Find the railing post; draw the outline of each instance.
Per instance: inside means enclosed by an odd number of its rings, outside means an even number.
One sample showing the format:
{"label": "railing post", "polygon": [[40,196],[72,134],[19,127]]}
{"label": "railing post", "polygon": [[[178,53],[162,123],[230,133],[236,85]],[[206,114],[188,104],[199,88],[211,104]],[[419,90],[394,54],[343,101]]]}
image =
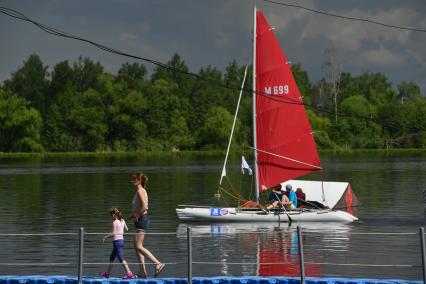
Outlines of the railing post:
{"label": "railing post", "polygon": [[423,189],[423,201],[424,215],[426,215],[426,189]]}
{"label": "railing post", "polygon": [[188,273],[187,278],[188,278],[187,282],[188,284],[192,284],[192,231],[191,227],[187,227],[187,239],[188,257]]}
{"label": "railing post", "polygon": [[304,262],[304,258],[303,245],[302,238],[301,227],[297,225],[298,244],[298,247],[300,263],[300,272],[301,284],[305,284],[305,275]]}
{"label": "railing post", "polygon": [[84,238],[84,228],[82,227],[80,227],[79,232],[79,244],[78,263],[78,284],[82,284],[83,265],[83,256]]}
{"label": "railing post", "polygon": [[422,260],[423,279],[423,283],[426,284],[426,251],[425,244],[424,231],[424,227],[420,227],[419,231],[420,237],[421,248]]}

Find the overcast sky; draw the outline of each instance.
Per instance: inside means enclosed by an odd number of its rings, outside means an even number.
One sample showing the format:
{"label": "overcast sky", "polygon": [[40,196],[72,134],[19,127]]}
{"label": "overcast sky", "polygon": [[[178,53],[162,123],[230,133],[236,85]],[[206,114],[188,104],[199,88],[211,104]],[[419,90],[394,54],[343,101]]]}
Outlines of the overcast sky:
{"label": "overcast sky", "polygon": [[[324,77],[321,67],[325,48],[336,48],[343,71],[358,75],[364,72],[382,72],[389,78],[395,88],[401,81],[410,81],[418,84],[426,97],[426,33],[394,29],[367,23],[324,16],[300,9],[287,7],[257,0],[60,0],[2,0],[0,6],[18,10],[30,18],[44,24],[125,52],[166,63],[174,53],[178,53],[193,73],[209,64],[223,70],[233,58],[241,65],[251,63],[251,37],[254,5],[263,11],[271,26],[276,28],[275,32],[289,61],[301,64],[313,83]],[[31,24],[0,14],[0,82],[10,78],[11,73],[17,70],[32,53],[38,54],[44,63],[51,67],[64,60],[76,61],[80,55],[100,62],[108,72],[115,73],[122,64],[134,60],[105,52],[85,43],[49,35]],[[393,1],[329,0],[313,1],[275,0],[345,16],[363,18],[398,26],[426,29],[426,0]],[[145,62],[148,69],[153,66]]]}

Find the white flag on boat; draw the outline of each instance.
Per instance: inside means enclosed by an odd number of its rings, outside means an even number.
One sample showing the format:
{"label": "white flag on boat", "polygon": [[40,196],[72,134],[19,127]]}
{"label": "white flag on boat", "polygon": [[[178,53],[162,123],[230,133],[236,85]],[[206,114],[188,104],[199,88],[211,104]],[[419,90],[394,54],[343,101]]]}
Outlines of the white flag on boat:
{"label": "white flag on boat", "polygon": [[246,169],[248,171],[249,175],[252,175],[252,170],[246,161],[243,155],[242,157],[242,166],[241,164],[243,175],[244,173],[244,169]]}

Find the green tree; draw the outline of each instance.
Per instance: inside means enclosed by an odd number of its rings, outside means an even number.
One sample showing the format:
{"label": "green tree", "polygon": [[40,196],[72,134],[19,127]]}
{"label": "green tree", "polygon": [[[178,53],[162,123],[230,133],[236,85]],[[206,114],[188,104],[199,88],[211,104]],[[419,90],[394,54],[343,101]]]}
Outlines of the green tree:
{"label": "green tree", "polygon": [[[413,143],[413,146],[417,148],[426,148],[426,99],[422,97],[418,99],[414,102],[411,104],[415,105],[416,110],[415,115],[415,120],[413,124],[410,124],[410,131],[413,135],[412,139]],[[406,105],[405,103],[404,106]]]}
{"label": "green tree", "polygon": [[322,117],[316,114],[311,110],[307,110],[307,115],[311,125],[312,130],[314,134],[315,140],[318,147],[319,148],[327,149],[332,148],[336,148],[336,147],[335,143],[331,140],[328,134],[329,132],[332,128],[332,123],[331,123],[329,118],[325,117]]}
{"label": "green tree", "polygon": [[372,104],[377,106],[381,106],[388,103],[395,98],[396,94],[386,76],[380,73],[376,73],[372,74],[368,73],[365,73],[355,79],[361,87],[362,93],[368,101]]}
{"label": "green tree", "polygon": [[398,85],[398,90],[397,99],[403,104],[406,100],[410,100],[415,101],[421,98],[420,87],[416,84],[412,82],[403,82]]}
{"label": "green tree", "polygon": [[194,91],[191,95],[190,100],[191,112],[188,121],[190,131],[197,131],[203,124],[207,114],[208,110],[214,106],[222,105],[221,103],[223,88],[219,87],[223,84],[222,81],[222,76],[221,72],[217,69],[209,65],[207,68],[202,68],[198,75],[204,80],[198,79],[194,84]]}
{"label": "green tree", "polygon": [[105,111],[102,101],[102,95],[93,89],[89,89],[83,93],[73,91],[68,89],[58,95],[57,102],[53,104],[49,110],[49,119],[45,122],[46,144],[49,150],[54,151],[100,151],[106,149],[106,137],[108,128]]}
{"label": "green tree", "polygon": [[394,146],[409,148],[424,148],[424,134],[426,130],[426,101],[424,98],[420,98],[414,101],[408,100],[403,104],[395,103],[393,109],[393,118],[390,118],[391,115],[388,111],[386,121],[390,135],[391,141],[395,141]]}
{"label": "green tree", "polygon": [[341,105],[341,109],[345,116],[340,118],[338,122],[334,125],[333,134],[333,139],[336,143],[345,147],[354,148],[380,148],[384,145],[381,136],[381,126],[374,121],[377,116],[377,108],[368,102],[366,98],[362,96],[351,96],[343,101]]}
{"label": "green tree", "polygon": [[43,151],[40,134],[42,119],[38,111],[30,106],[30,104],[24,99],[14,94],[8,95],[0,88],[0,151],[9,152],[39,152]]}
{"label": "green tree", "polygon": [[[165,67],[157,67],[151,77],[152,84],[160,79],[167,81],[176,85],[177,87],[173,89],[173,94],[179,98],[180,114],[184,116],[186,122],[191,122],[196,115],[194,113],[194,109],[191,100],[194,90],[194,82],[196,79],[191,75],[188,67],[182,58],[176,53],[172,57],[167,63]],[[195,131],[191,127],[190,132]]]}
{"label": "green tree", "polygon": [[51,77],[51,81],[50,81],[48,94],[50,98],[49,98],[52,103],[55,102],[56,96],[61,93],[67,90],[75,90],[75,76],[74,71],[69,64],[68,61],[64,61],[55,65],[52,72]]}
{"label": "green tree", "polygon": [[96,89],[97,79],[99,75],[103,74],[103,66],[98,62],[94,62],[89,58],[84,58],[84,59],[80,57],[77,62],[74,62],[73,67],[75,84],[79,92],[83,92],[91,88]]}
{"label": "green tree", "polygon": [[42,130],[43,140],[43,144],[46,150],[51,151],[62,151],[75,150],[72,145],[73,137],[66,131],[66,127],[62,122],[66,119],[62,116],[71,110],[75,106],[70,102],[74,102],[74,97],[78,96],[76,76],[74,70],[70,65],[68,61],[62,61],[55,65],[51,74],[51,80],[46,93],[45,94],[46,107],[43,113],[43,125]]}
{"label": "green tree", "polygon": [[[47,151],[58,152],[60,151],[65,152],[74,150],[71,144],[72,137],[66,132],[65,117],[66,113],[74,106],[71,104],[72,100],[67,100],[66,97],[72,98],[73,94],[72,90],[65,90],[57,94],[58,96],[53,104],[51,104],[47,113],[46,118],[43,123],[43,145]],[[62,99],[63,96],[66,99]]]}
{"label": "green tree", "polygon": [[[44,149],[50,151],[96,151],[111,150],[118,151],[222,148],[226,145],[244,73],[244,66],[239,66],[235,60],[230,61],[224,73],[212,66],[202,67],[196,76],[191,75],[184,61],[178,54],[174,54],[166,65],[155,69],[150,79],[146,79],[147,71],[144,65],[136,63],[123,63],[116,76],[105,73],[101,64],[88,58],[80,58],[71,65],[66,60],[56,64],[52,70],[50,83],[47,68],[38,56],[34,54],[3,84],[1,103],[0,145],[4,151],[40,151]],[[291,66],[293,74],[306,104],[311,107],[308,114],[318,147],[331,148],[426,147],[426,99],[421,96],[419,86],[411,82],[403,82],[394,89],[386,76],[380,73],[366,73],[356,76],[333,69],[333,61],[329,60],[327,79],[323,79],[313,85],[299,63]],[[249,69],[238,117],[238,130],[235,134],[235,145],[252,144],[252,117],[251,69]],[[17,115],[5,109],[10,105]],[[25,123],[32,123],[31,127],[23,127]],[[7,133],[13,133],[11,141]],[[24,129],[18,132],[18,125]]]}
{"label": "green tree", "polygon": [[[156,67],[151,77],[151,81],[154,82],[160,79],[171,81],[175,83],[181,82],[182,84],[187,81],[189,74],[184,73],[189,73],[189,69],[186,64],[176,52],[168,62],[167,62],[165,67]],[[183,85],[180,87],[184,87]]]}
{"label": "green tree", "polygon": [[341,91],[341,99],[342,101],[347,98],[351,96],[362,95],[364,94],[363,90],[362,81],[358,80],[355,78],[349,73],[342,72],[341,77],[341,81],[340,85]]}
{"label": "green tree", "polygon": [[103,73],[103,68],[99,62],[95,63],[90,59],[80,57],[71,68],[67,61],[61,62],[56,65],[52,73],[52,79],[49,90],[50,104],[46,112],[43,129],[44,143],[45,147],[51,151],[98,151],[106,149],[106,134],[108,130],[108,126],[106,123],[106,117],[103,93],[99,91],[98,79]]}
{"label": "green tree", "polygon": [[[226,110],[225,108],[221,107],[212,107],[207,113],[206,118],[203,125],[200,129],[198,135],[198,141],[202,149],[226,149],[233,121],[233,115]],[[239,129],[240,122],[237,120],[235,129],[235,133],[238,133]],[[235,134],[234,137],[235,140]]]}
{"label": "green tree", "polygon": [[38,110],[42,113],[44,112],[46,103],[46,98],[45,94],[48,84],[47,78],[48,74],[47,70],[49,66],[45,66],[38,55],[32,54],[20,69],[12,74],[11,79],[4,82],[5,89],[28,101],[32,107]]}
{"label": "green tree", "polygon": [[170,119],[168,146],[171,149],[181,149],[185,150],[190,149],[195,142],[195,138],[191,134],[188,128],[187,123],[185,118],[178,109],[174,109],[171,114]]}
{"label": "green tree", "polygon": [[147,92],[147,102],[148,106],[145,117],[148,132],[150,136],[147,141],[149,145],[155,149],[169,150],[175,148],[189,147],[193,140],[188,129],[185,118],[182,113],[181,103],[179,97],[175,95],[177,86],[175,83],[161,79],[156,80]]}
{"label": "green tree", "polygon": [[135,90],[139,90],[143,88],[145,77],[147,73],[147,69],[146,68],[143,64],[135,63],[129,64],[131,63],[126,63],[121,66],[121,67],[118,72],[117,79],[118,82],[124,82],[126,83],[128,88],[131,89]]}
{"label": "green tree", "polygon": [[144,142],[147,135],[147,127],[144,121],[146,111],[148,107],[148,104],[144,94],[140,91],[128,88],[128,83],[120,80],[114,82],[112,77],[108,75],[101,75],[98,79],[98,84],[103,95],[103,100],[102,104],[105,110],[108,128],[107,143],[109,148],[116,151],[132,151],[144,149]]}
{"label": "green tree", "polygon": [[244,74],[244,67],[239,67],[236,61],[234,60],[226,66],[226,71],[224,75],[224,85],[228,88],[224,88],[220,93],[220,98],[217,103],[222,106],[226,108],[230,113],[234,113],[236,108],[239,94]]}
{"label": "green tree", "polygon": [[79,151],[95,151],[106,150],[105,140],[108,129],[106,122],[106,117],[102,103],[102,95],[93,89],[89,89],[83,93],[80,99],[80,106],[72,109],[69,114],[70,115],[67,119],[69,130],[72,134],[72,137],[81,145]]}
{"label": "green tree", "polygon": [[404,120],[409,119],[407,116],[403,117],[402,115],[404,106],[396,102],[390,103],[385,105],[380,108],[379,114],[379,118],[383,127],[384,148],[402,147],[402,138],[406,130],[407,121]]}
{"label": "green tree", "polygon": [[[182,107],[187,107],[189,97],[193,91],[194,77],[190,74],[188,66],[186,64],[179,55],[175,53],[169,61],[167,62],[166,67],[157,67],[151,77],[151,82],[154,82],[160,79],[168,81],[177,85],[177,88],[174,89],[175,94],[179,96],[183,103]],[[185,109],[186,112],[189,109]]]}
{"label": "green tree", "polygon": [[[233,60],[227,65],[223,80],[228,89],[223,88],[219,94],[219,101],[217,102],[217,106],[222,106],[226,108],[228,112],[235,116],[236,109],[239,95],[242,82],[243,83],[245,66],[238,66],[236,60]],[[240,126],[240,131],[235,135],[236,145],[246,145],[252,142],[252,117],[252,95],[250,92],[244,91],[242,95],[239,110],[238,117],[241,123]],[[245,90],[250,90],[253,88],[250,84],[250,69],[248,68],[244,87]]]}

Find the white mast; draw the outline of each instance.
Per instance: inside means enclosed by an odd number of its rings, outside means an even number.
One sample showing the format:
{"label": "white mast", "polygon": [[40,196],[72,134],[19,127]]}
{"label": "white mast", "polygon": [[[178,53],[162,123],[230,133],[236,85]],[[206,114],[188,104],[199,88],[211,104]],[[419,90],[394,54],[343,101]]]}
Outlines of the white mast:
{"label": "white mast", "polygon": [[221,185],[222,181],[224,176],[226,176],[226,166],[229,153],[233,135],[234,131],[239,108],[242,94],[246,78],[247,72],[247,66],[246,66],[242,83],[239,96],[237,105],[235,113],[232,127],[231,132],[229,139],[226,155],[224,163],[220,180],[219,185]]}
{"label": "white mast", "polygon": [[252,80],[253,88],[252,86],[253,92],[253,135],[254,157],[254,164],[255,186],[255,195],[256,201],[259,201],[259,186],[258,173],[257,154],[256,125],[256,37],[257,33],[256,26],[256,12],[257,10],[255,5],[254,9],[253,42],[253,63]]}

